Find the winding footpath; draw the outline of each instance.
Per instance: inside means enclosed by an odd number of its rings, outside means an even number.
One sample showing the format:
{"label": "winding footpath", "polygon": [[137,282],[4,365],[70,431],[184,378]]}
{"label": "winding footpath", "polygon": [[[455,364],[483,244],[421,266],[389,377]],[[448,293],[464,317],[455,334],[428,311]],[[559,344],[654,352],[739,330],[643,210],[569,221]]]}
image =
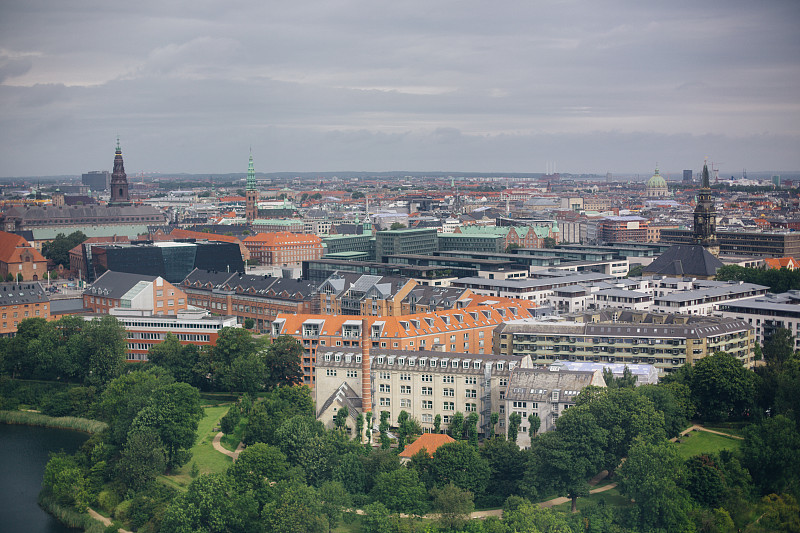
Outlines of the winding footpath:
{"label": "winding footpath", "polygon": [[224,448],[221,444],[221,439],[225,434],[222,432],[218,432],[214,437],[212,441],[212,445],[217,451],[229,456],[235,461],[237,460],[239,455],[244,448],[244,444],[240,442],[235,451],[232,452]]}

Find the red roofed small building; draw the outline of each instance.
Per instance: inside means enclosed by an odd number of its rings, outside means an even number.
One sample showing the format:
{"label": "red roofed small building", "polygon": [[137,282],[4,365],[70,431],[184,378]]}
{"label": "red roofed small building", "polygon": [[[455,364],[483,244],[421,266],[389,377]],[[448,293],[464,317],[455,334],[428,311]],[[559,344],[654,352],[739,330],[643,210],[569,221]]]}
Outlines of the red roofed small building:
{"label": "red roofed small building", "polygon": [[442,445],[457,442],[453,438],[446,434],[428,433],[424,433],[411,444],[410,444],[398,455],[402,464],[409,462],[414,455],[425,449],[428,455],[432,457],[435,451]]}
{"label": "red roofed small building", "polygon": [[782,257],[778,258],[764,258],[764,262],[767,269],[777,269],[786,268],[789,270],[794,270],[800,268],[800,263],[792,257]]}
{"label": "red roofed small building", "polygon": [[320,237],[313,235],[284,232],[277,232],[273,233],[261,233],[245,238],[243,243],[250,253],[250,258],[258,260],[260,265],[281,266],[300,266],[304,260],[316,260],[321,258],[323,253],[322,241]]}
{"label": "red roofed small building", "polygon": [[47,261],[40,252],[33,248],[26,239],[16,234],[0,231],[0,279],[4,280],[10,273],[16,282],[21,274],[23,281],[37,281],[43,278],[47,272]]}

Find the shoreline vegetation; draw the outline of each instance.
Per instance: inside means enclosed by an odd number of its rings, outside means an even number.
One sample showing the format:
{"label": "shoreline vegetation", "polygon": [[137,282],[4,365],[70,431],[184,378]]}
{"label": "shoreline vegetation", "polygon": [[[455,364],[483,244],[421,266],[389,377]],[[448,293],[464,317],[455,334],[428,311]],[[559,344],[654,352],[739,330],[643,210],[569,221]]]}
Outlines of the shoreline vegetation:
{"label": "shoreline vegetation", "polygon": [[68,417],[53,417],[36,412],[26,411],[8,411],[4,410],[0,412],[0,423],[22,425],[47,427],[59,429],[68,429],[82,432],[90,434],[98,433],[106,429],[109,425],[104,422],[85,418],[66,416]]}

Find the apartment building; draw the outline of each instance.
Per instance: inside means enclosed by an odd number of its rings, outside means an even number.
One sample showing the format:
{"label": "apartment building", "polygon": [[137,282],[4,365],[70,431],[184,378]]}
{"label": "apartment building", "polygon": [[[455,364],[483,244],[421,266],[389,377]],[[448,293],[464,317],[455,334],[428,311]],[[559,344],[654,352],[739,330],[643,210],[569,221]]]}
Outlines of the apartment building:
{"label": "apartment building", "polygon": [[186,293],[188,304],[207,310],[214,314],[235,316],[239,324],[250,318],[254,320],[256,331],[269,332],[273,320],[281,313],[313,313],[319,309],[319,297],[317,293],[317,283],[276,277],[195,269],[181,284],[181,289]]}
{"label": "apartment building", "polygon": [[[791,232],[769,231],[762,232],[754,231],[735,231],[717,230],[716,235],[720,248],[720,255],[772,257],[800,257],[800,232]],[[692,244],[692,230],[680,229],[661,229],[661,242],[675,244]]]}
{"label": "apartment building", "polygon": [[97,314],[109,314],[111,309],[120,308],[146,310],[156,315],[173,315],[180,311],[186,310],[188,304],[186,293],[179,288],[158,276],[150,276],[111,271],[107,271],[83,292],[83,304],[85,309]]}
{"label": "apartment building", "polygon": [[334,274],[319,286],[320,307],[321,311],[327,314],[386,316],[394,316],[402,314],[402,302],[417,285],[415,281],[400,277],[380,276],[343,272]]}
{"label": "apartment building", "polygon": [[[362,389],[367,382],[370,388],[371,411],[377,419],[382,411],[390,412],[389,424],[396,427],[398,414],[403,410],[421,422],[424,430],[431,430],[436,414],[441,415],[443,428],[447,429],[456,411],[468,416],[473,412],[479,415],[478,430],[481,435],[489,435],[491,413],[496,412],[501,416],[495,431],[503,435],[507,431],[509,415],[513,412],[525,413],[517,442],[526,447],[527,414],[533,412],[539,414],[543,423],[540,431],[550,430],[559,413],[574,404],[574,398],[587,385],[605,386],[601,371],[552,371],[548,368],[533,368],[529,357],[520,358],[487,354],[444,354],[437,352],[369,349],[369,364],[365,367],[363,350],[351,348],[327,348],[320,351],[317,367],[317,384],[314,391],[318,419],[331,428],[337,410],[346,405],[353,418],[364,409]],[[528,394],[533,394],[537,400],[528,403]]]}
{"label": "apartment building", "polygon": [[644,218],[636,216],[610,216],[603,219],[600,225],[600,231],[599,240],[606,243],[615,242],[648,242],[648,220]]}
{"label": "apartment building", "polygon": [[769,291],[768,287],[750,283],[735,282],[698,281],[693,283],[693,287],[687,290],[670,292],[661,296],[655,296],[651,311],[657,313],[675,313],[695,315],[706,315],[718,314],[720,307],[731,302],[765,295]]}
{"label": "apartment building", "polygon": [[[111,309],[109,314],[116,317],[123,325],[127,332],[127,346],[126,357],[128,362],[146,362],[149,349],[156,345],[162,343],[171,332],[183,346],[190,344],[200,347],[215,345],[220,331],[223,327],[241,327],[237,322],[235,317],[228,316],[224,317],[210,315],[207,311],[198,309],[182,310],[173,315],[156,315],[146,310],[117,307]],[[102,315],[84,315],[85,320],[92,320]]]}
{"label": "apartment building", "polygon": [[791,291],[780,294],[767,294],[757,297],[744,299],[733,302],[725,302],[720,305],[720,314],[725,317],[744,320],[755,329],[755,341],[763,345],[763,344],[777,328],[785,328],[791,331],[795,338],[795,349],[800,351],[800,291]]}
{"label": "apartment building", "polygon": [[[556,289],[582,284],[615,279],[611,275],[591,272],[581,273],[557,272],[554,276],[540,279],[507,280],[491,279],[476,277],[461,278],[452,282],[451,287],[467,288],[477,294],[483,294],[491,296],[514,298],[532,301],[539,305],[545,304],[548,297],[552,295]],[[544,275],[546,272],[537,272],[536,275]]]}
{"label": "apartment building", "polygon": [[272,324],[272,336],[289,335],[300,341],[304,349],[302,364],[304,373],[304,384],[314,384],[314,368],[318,351],[331,348],[360,347],[362,340],[362,319],[368,320],[370,347],[377,349],[416,350],[450,353],[466,353],[489,354],[493,352],[492,341],[494,328],[505,321],[533,317],[532,309],[518,304],[502,304],[486,301],[479,305],[456,310],[383,317],[343,315],[280,314]]}
{"label": "apartment building", "polygon": [[249,236],[243,240],[244,246],[248,249],[251,259],[257,260],[260,265],[281,266],[300,266],[303,261],[321,259],[323,251],[322,242],[318,236],[299,233],[281,232],[274,233],[258,233],[257,235]]}
{"label": "apartment building", "polygon": [[16,234],[0,231],[0,280],[13,276],[13,281],[36,281],[47,278],[47,261],[40,252],[33,247],[26,239]]}
{"label": "apartment building", "polygon": [[376,261],[381,262],[385,261],[385,257],[389,255],[402,254],[419,254],[423,255],[432,253],[438,250],[437,230],[433,228],[428,229],[414,229],[388,230],[378,231],[375,236],[375,253]]}
{"label": "apartment building", "polygon": [[584,361],[633,364],[642,363],[654,365],[661,372],[668,372],[718,351],[731,353],[749,367],[754,365],[754,328],[744,320],[690,315],[665,315],[627,311],[604,310],[594,312],[566,315],[558,318],[550,317],[545,319],[508,321],[495,329],[495,354],[507,355],[530,356],[534,364],[544,365],[560,359],[571,361]]}
{"label": "apartment building", "polygon": [[28,318],[42,318],[48,321],[55,320],[50,311],[50,304],[49,299],[39,282],[30,281],[18,283],[14,282],[0,283],[0,310],[1,318],[0,337],[13,337],[16,333],[19,322]]}

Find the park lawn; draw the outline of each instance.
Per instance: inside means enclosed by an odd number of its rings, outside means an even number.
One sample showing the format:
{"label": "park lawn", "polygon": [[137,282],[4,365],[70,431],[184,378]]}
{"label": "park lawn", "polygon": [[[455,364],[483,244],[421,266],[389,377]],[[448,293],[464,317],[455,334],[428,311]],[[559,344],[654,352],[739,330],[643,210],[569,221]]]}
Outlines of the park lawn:
{"label": "park lawn", "polygon": [[247,418],[242,417],[235,429],[233,434],[223,436],[221,440],[221,445],[226,449],[230,451],[235,451],[242,440],[244,435],[244,430],[247,424]]}
{"label": "park lawn", "polygon": [[208,406],[204,407],[205,415],[198,424],[196,444],[191,448],[192,458],[187,464],[178,469],[172,474],[168,476],[163,476],[169,484],[184,488],[188,486],[192,479],[190,475],[192,462],[196,464],[200,474],[225,472],[232,462],[230,457],[214,449],[212,445],[212,441],[217,432],[219,421],[229,409],[229,405],[223,406]]}
{"label": "park lawn", "polygon": [[741,445],[742,440],[701,431],[693,431],[688,434],[680,438],[680,443],[677,444],[679,454],[685,459],[701,454],[718,452],[724,449],[733,450],[738,449]]}
{"label": "park lawn", "polygon": [[730,423],[726,424],[723,424],[711,426],[707,425],[703,426],[708,429],[721,432],[740,437],[744,437],[744,430],[747,424],[735,423]]}
{"label": "park lawn", "polygon": [[[596,504],[603,500],[607,506],[620,507],[624,507],[632,505],[629,499],[624,496],[620,493],[619,489],[615,487],[606,491],[583,497],[579,497],[577,501],[577,507],[579,511],[591,504]],[[567,513],[571,512],[571,502],[569,502],[552,507],[552,509]]]}

